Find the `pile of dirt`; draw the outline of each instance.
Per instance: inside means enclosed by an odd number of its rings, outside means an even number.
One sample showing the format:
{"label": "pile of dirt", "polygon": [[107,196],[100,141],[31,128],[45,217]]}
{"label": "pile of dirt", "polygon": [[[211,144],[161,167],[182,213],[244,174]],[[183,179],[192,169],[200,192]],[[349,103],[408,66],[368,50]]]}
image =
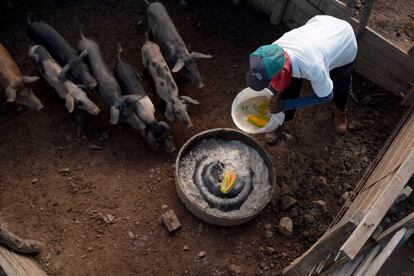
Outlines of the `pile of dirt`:
{"label": "pile of dirt", "polygon": [[[341,206],[341,196],[352,189],[401,116],[403,109],[398,105],[399,99],[363,79],[355,77],[354,92],[361,102],[350,104],[349,113],[354,124],[351,132],[343,137],[334,133],[330,106],[321,106],[299,111],[296,118],[281,131],[279,143],[272,147],[265,145],[276,167],[277,189],[272,203],[254,220],[242,226],[226,228],[207,225],[191,215],[179,201],[174,188],[174,156],[148,150],[138,132],[119,126],[112,127],[108,137],[109,117],[105,112],[94,118],[86,118],[82,133],[58,96],[42,79],[33,88],[46,108],[37,113],[26,110],[18,113],[14,105],[5,104],[4,94],[0,98],[0,216],[17,235],[43,241],[47,247],[38,259],[50,275],[167,275],[222,275],[239,271],[247,275],[276,273],[311,246],[323,233]],[[231,1],[211,1],[195,0],[181,6],[178,1],[163,1],[190,49],[214,55],[213,59],[199,62],[200,71],[206,86],[199,90],[182,81],[177,82],[181,93],[198,99],[202,104],[188,109],[195,127],[186,131],[174,121],[172,131],[178,148],[194,134],[207,129],[219,127],[234,127],[230,117],[231,101],[245,86],[244,79],[249,53],[262,44],[272,42],[281,35],[283,30],[273,27],[262,13],[244,5],[233,5]],[[124,59],[142,71],[140,49],[145,40],[145,26],[136,26],[138,21],[145,19],[142,1],[29,1],[18,0],[0,2],[0,34],[2,44],[9,50],[24,73],[36,73],[26,56],[31,43],[24,25],[28,12],[50,23],[75,45],[79,39],[79,29],[99,43],[107,64],[114,65],[118,42],[124,49]],[[166,206],[174,209],[182,224],[181,231],[170,235],[158,221]],[[293,220],[293,235],[287,237],[278,232],[277,227],[282,216]],[[151,79],[143,84],[159,110],[157,118],[164,119]],[[291,195],[295,204],[281,207],[280,195]],[[264,144],[263,136],[256,136],[260,143]]]}

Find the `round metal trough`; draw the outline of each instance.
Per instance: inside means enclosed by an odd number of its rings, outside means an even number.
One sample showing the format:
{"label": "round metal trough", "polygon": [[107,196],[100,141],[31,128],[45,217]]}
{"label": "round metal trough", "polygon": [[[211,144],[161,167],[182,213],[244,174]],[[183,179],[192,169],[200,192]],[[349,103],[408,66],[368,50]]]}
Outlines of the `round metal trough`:
{"label": "round metal trough", "polygon": [[[242,224],[254,218],[270,202],[275,185],[274,184],[275,179],[272,161],[264,148],[250,136],[238,130],[226,128],[218,128],[205,131],[198,134],[189,139],[183,146],[179,152],[176,161],[175,177],[176,183],[176,189],[179,197],[189,211],[202,220],[208,223],[223,226],[230,226]],[[271,187],[270,191],[265,199],[248,214],[234,216],[230,216],[225,213],[220,214],[209,212],[210,208],[204,208],[201,206],[186,193],[180,178],[181,161],[203,140],[212,138],[221,139],[227,141],[238,140],[249,146],[257,151],[263,159],[269,173],[269,183]]]}

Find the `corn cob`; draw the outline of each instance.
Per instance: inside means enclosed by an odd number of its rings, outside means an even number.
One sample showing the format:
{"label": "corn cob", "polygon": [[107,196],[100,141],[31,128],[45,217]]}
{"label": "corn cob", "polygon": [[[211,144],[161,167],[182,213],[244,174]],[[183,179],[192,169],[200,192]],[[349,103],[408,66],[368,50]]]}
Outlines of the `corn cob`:
{"label": "corn cob", "polygon": [[237,174],[234,172],[227,172],[223,174],[225,175],[224,176],[220,187],[220,191],[224,194],[226,194],[230,192],[234,187],[236,183]]}

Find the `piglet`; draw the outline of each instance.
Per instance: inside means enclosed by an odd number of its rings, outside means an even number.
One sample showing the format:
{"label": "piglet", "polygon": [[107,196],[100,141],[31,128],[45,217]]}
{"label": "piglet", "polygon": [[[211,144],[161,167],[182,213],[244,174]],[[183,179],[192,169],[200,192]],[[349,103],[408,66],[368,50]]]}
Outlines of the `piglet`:
{"label": "piglet", "polygon": [[[78,53],[73,46],[50,25],[42,21],[31,21],[29,16],[27,20],[28,24],[29,34],[32,40],[35,44],[39,44],[45,47],[54,59],[62,66],[64,66],[77,57]],[[92,89],[96,86],[96,82],[90,73],[88,66],[83,61],[79,61],[71,67],[69,74],[77,83],[85,85],[87,88]]]}
{"label": "piglet", "polygon": [[153,104],[147,95],[140,81],[138,74],[131,65],[123,61],[121,58],[122,49],[120,45],[119,46],[117,60],[114,70],[115,76],[119,83],[123,94],[126,95],[138,95],[143,97],[140,100],[136,101],[134,107],[134,111],[142,122],[142,126],[147,143],[151,149],[155,150],[160,149],[169,152],[173,152],[175,148],[174,145],[169,136],[170,128],[168,124],[162,121],[158,122],[155,117],[155,109]]}
{"label": "piglet", "polygon": [[37,111],[43,108],[43,106],[39,99],[33,94],[32,90],[29,85],[40,78],[36,77],[24,76],[23,77],[17,65],[8,52],[3,46],[4,45],[0,44],[0,79],[2,84],[6,87],[5,91],[7,98],[7,102],[16,102],[20,104],[25,105],[32,109]]}
{"label": "piglet", "polygon": [[92,73],[97,82],[98,91],[106,105],[110,108],[110,113],[111,117],[110,122],[116,125],[119,121],[126,124],[135,129],[140,129],[142,125],[141,121],[135,113],[134,110],[135,102],[143,97],[136,95],[128,95],[122,96],[120,87],[118,83],[110,70],[109,70],[102,57],[97,43],[91,39],[85,38],[81,32],[82,39],[79,44],[79,49],[82,51],[86,51]]}
{"label": "piglet", "polygon": [[81,61],[84,56],[86,56],[86,52],[82,53],[79,57],[71,61],[63,68],[54,60],[43,46],[39,45],[33,45],[30,49],[28,54],[38,71],[43,77],[56,91],[61,98],[66,100],[66,106],[70,114],[76,107],[94,115],[99,114],[99,109],[87,96],[85,92],[66,77],[66,74],[76,63]]}
{"label": "piglet", "polygon": [[183,70],[184,74],[189,78],[194,86],[198,88],[203,87],[203,83],[197,67],[196,58],[210,58],[213,56],[195,52],[189,53],[186,45],[178,32],[165,7],[161,3],[157,2],[150,3],[145,0],[148,6],[147,13],[149,31],[153,39],[161,48],[166,59],[173,67],[172,72],[176,72]]}
{"label": "piglet", "polygon": [[147,69],[154,80],[157,93],[162,100],[167,104],[165,114],[166,118],[171,121],[173,121],[175,116],[179,122],[184,126],[188,128],[193,126],[190,118],[187,112],[187,107],[186,103],[199,104],[198,101],[187,96],[179,96],[178,92],[178,88],[173,78],[165,60],[162,55],[159,46],[151,41],[147,40],[141,50],[143,64],[145,69]]}

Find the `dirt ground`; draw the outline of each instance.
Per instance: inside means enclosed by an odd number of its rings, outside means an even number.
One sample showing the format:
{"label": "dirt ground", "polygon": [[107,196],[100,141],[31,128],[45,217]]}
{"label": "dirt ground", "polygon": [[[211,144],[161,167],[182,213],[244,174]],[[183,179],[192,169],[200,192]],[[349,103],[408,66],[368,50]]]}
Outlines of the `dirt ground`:
{"label": "dirt ground", "polygon": [[[353,91],[362,102],[350,104],[349,114],[356,127],[344,137],[334,134],[330,106],[315,107],[298,112],[295,120],[283,128],[277,146],[267,146],[261,136],[255,136],[268,150],[276,167],[277,189],[273,200],[257,218],[242,226],[226,228],[205,224],[188,212],[176,196],[173,172],[176,155],[149,151],[138,133],[120,126],[113,127],[108,138],[103,133],[109,126],[109,116],[105,111],[96,118],[87,117],[82,133],[78,136],[78,126],[67,112],[64,103],[43,80],[34,85],[34,90],[46,107],[40,112],[25,110],[17,112],[14,104],[6,104],[4,94],[0,98],[0,221],[5,221],[16,234],[45,242],[47,248],[36,258],[51,275],[226,275],[238,269],[245,275],[261,274],[268,275],[277,274],[321,236],[341,206],[341,195],[353,188],[390,133],[404,111],[397,98],[356,75]],[[248,53],[264,43],[272,42],[285,31],[271,25],[262,13],[243,5],[234,5],[229,1],[194,1],[183,6],[177,1],[163,1],[177,27],[190,49],[214,55],[214,59],[198,62],[205,85],[201,90],[194,89],[189,83],[179,82],[180,93],[198,99],[202,104],[188,108],[195,127],[187,130],[172,122],[174,139],[178,149],[189,138],[200,131],[220,127],[234,127],[230,117],[230,106],[235,95],[243,88]],[[35,74],[26,54],[31,43],[26,31],[25,18],[29,12],[50,23],[75,45],[79,38],[79,29],[99,43],[107,63],[113,66],[118,42],[122,43],[125,59],[141,71],[140,49],[144,42],[145,26],[136,26],[137,21],[145,20],[144,5],[139,1],[20,1],[0,3],[0,41],[10,52],[25,74]],[[175,210],[182,224],[181,231],[170,235],[158,221],[165,205]],[[289,237],[282,236],[276,229],[279,219],[285,216],[291,217],[294,223],[294,234]],[[278,198],[285,193],[292,195],[299,202],[288,211],[281,211]],[[159,103],[150,79],[143,84],[160,111]],[[327,208],[320,208],[314,200],[324,200]],[[304,220],[304,214],[313,214],[315,221]],[[104,148],[98,151],[90,149],[90,145],[100,145]],[[206,257],[198,258],[200,251],[205,251]],[[164,119],[161,110],[157,118]],[[229,270],[230,264],[238,267]]]}

